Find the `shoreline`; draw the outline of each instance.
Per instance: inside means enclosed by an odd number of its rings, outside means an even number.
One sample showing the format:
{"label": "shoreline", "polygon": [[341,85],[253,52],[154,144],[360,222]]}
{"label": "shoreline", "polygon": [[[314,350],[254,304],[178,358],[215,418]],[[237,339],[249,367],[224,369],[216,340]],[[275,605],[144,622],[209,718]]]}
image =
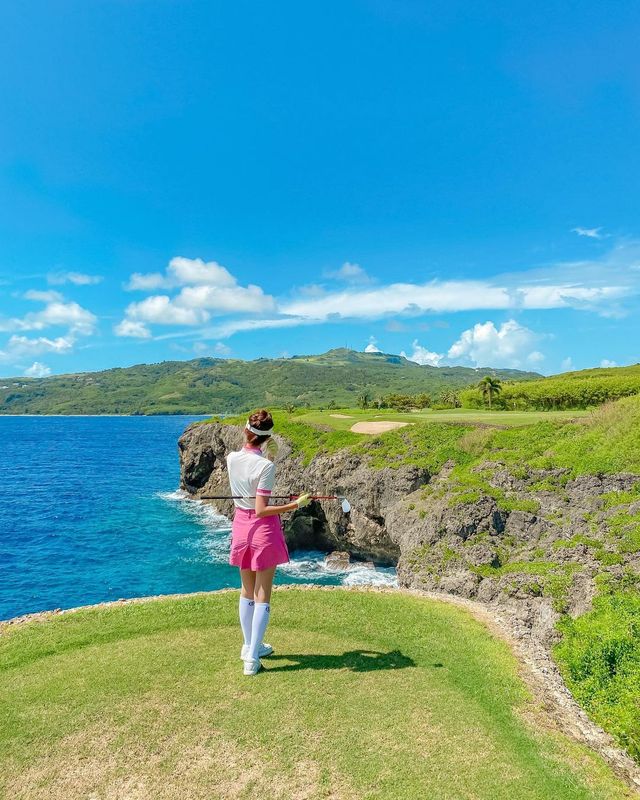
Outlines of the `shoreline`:
{"label": "shoreline", "polygon": [[[612,737],[592,721],[572,696],[550,654],[540,644],[516,635],[508,616],[487,604],[444,593],[401,587],[363,585],[359,586],[332,586],[307,583],[303,584],[278,584],[273,587],[274,593],[291,590],[318,591],[374,592],[383,594],[400,593],[457,606],[466,611],[487,628],[490,633],[506,643],[517,662],[519,675],[531,693],[538,706],[535,713],[543,715],[548,725],[558,729],[569,738],[584,744],[601,756],[619,777],[640,796],[640,766],[614,741]],[[0,622],[0,638],[19,626],[27,624],[45,623],[60,616],[79,612],[166,600],[178,600],[240,591],[236,588],[224,588],[217,590],[126,598],[64,609],[57,609],[31,613]]]}

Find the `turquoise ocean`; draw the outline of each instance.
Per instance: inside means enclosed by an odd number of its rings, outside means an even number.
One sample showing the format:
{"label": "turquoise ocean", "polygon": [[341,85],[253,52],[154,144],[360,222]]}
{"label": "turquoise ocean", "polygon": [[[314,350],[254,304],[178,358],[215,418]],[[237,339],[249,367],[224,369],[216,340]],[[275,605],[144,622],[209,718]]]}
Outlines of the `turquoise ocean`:
{"label": "turquoise ocean", "polygon": [[[189,423],[200,418],[179,416],[149,417],[24,417],[0,417],[0,620],[47,609],[64,608],[131,597],[208,590],[240,586],[237,569],[227,565],[231,524],[210,505],[188,499],[179,490],[178,437]],[[291,563],[278,568],[277,583],[355,584],[360,583],[395,584],[395,571],[391,568],[367,569],[356,565],[341,573],[326,570],[323,553],[312,551],[293,552]]]}

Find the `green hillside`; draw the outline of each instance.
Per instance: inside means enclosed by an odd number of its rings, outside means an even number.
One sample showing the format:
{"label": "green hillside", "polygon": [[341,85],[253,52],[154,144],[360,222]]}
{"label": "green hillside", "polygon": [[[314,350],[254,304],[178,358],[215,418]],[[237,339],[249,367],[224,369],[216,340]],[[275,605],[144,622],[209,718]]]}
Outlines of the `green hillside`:
{"label": "green hillside", "polygon": [[[492,399],[492,406],[497,409],[522,410],[550,410],[596,406],[606,401],[640,393],[640,363],[632,366],[622,367],[592,369],[565,373],[524,383],[520,382],[510,382],[503,385],[501,392]],[[479,407],[484,405],[484,400],[478,389],[470,389],[461,393],[461,401],[465,407]]]}
{"label": "green hillside", "polygon": [[233,359],[200,358],[189,361],[171,361],[89,373],[69,374],[38,379],[18,378],[0,379],[0,414],[159,414],[240,412],[261,405],[282,406],[288,404],[319,406],[333,402],[341,406],[353,406],[359,394],[366,392],[372,397],[398,392],[410,394],[428,393],[436,399],[442,391],[462,388],[476,383],[479,377],[489,373],[503,380],[527,380],[541,377],[536,373],[482,368],[421,366],[396,355],[357,352],[341,348],[319,355],[277,359],[260,359],[249,362]]}

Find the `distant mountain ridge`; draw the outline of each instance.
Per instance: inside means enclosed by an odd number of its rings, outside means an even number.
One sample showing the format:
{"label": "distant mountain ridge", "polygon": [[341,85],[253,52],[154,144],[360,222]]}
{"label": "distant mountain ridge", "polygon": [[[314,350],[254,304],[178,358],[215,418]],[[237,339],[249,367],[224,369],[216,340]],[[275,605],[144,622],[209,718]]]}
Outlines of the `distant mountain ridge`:
{"label": "distant mountain ridge", "polygon": [[0,379],[0,414],[194,414],[238,412],[263,405],[308,404],[312,406],[327,405],[331,400],[339,406],[354,405],[359,394],[366,392],[372,397],[393,393],[429,393],[435,400],[442,391],[467,387],[487,373],[506,381],[520,381],[541,378],[538,373],[507,369],[423,366],[395,354],[359,352],[345,348],[337,348],[318,355],[298,355],[288,358],[244,360],[213,358],[199,358],[188,361],[169,361],[101,371],[34,378],[16,378]]}

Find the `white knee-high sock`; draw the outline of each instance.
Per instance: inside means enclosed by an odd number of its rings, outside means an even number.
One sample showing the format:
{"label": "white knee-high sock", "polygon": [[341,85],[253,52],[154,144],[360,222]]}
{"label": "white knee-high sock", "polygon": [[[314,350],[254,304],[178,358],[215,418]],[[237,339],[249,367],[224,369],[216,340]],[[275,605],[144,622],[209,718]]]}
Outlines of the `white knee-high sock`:
{"label": "white knee-high sock", "polygon": [[255,603],[253,599],[249,599],[242,596],[241,595],[239,605],[239,616],[245,645],[249,645],[251,641],[252,624],[254,612]]}
{"label": "white knee-high sock", "polygon": [[270,604],[257,602],[255,604],[251,634],[251,640],[248,657],[252,659],[258,658],[258,653],[259,647],[263,640],[269,620],[270,614]]}

